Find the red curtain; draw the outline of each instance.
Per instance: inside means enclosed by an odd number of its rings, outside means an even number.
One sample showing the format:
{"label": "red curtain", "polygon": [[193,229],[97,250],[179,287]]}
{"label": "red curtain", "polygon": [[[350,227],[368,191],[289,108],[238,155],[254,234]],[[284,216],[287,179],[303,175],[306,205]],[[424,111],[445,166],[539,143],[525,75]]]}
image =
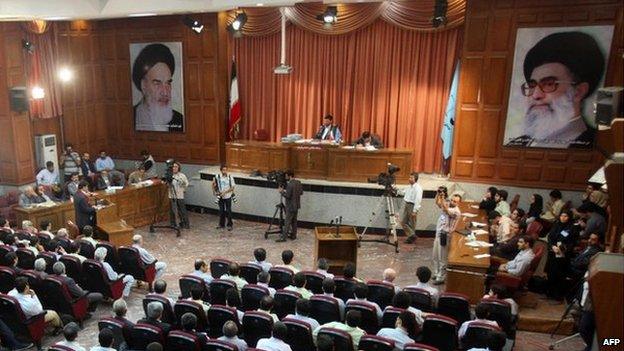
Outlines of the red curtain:
{"label": "red curtain", "polygon": [[460,27],[438,32],[407,30],[377,19],[373,24],[359,30],[340,35],[329,36],[313,33],[292,25],[287,27],[287,63],[294,68],[290,75],[274,75],[272,69],[279,63],[280,41],[279,34],[261,37],[245,37],[234,40],[234,51],[237,64],[242,115],[241,130],[243,138],[251,138],[255,129],[267,129],[273,142],[290,133],[300,133],[307,138],[311,137],[320,124],[323,115],[330,113],[334,115],[334,121],[340,125],[346,141],[354,140],[364,129],[379,134],[387,148],[411,148],[414,152],[413,167],[415,171],[436,172],[441,169],[441,147],[440,132],[455,63],[458,56],[462,35]]}

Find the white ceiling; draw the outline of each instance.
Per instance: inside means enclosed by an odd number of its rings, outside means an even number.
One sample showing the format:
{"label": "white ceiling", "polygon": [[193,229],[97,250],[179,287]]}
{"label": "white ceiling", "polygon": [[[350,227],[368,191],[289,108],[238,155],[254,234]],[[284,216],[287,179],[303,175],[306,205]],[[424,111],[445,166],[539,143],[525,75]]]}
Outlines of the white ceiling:
{"label": "white ceiling", "polygon": [[[305,0],[0,0],[0,21],[41,19],[50,20],[98,19],[123,17],[140,14],[160,15],[207,12],[216,12],[230,10],[239,7],[253,7],[262,2],[263,6],[290,6],[300,2],[309,2]],[[339,2],[362,2],[362,0],[347,0]],[[324,3],[335,3],[337,0],[329,1]]]}

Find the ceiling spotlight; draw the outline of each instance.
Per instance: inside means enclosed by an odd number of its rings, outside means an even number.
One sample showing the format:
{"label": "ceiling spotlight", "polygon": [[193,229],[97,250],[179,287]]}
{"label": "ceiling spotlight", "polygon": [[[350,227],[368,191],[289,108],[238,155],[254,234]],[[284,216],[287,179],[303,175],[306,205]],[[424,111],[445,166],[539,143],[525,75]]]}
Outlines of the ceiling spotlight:
{"label": "ceiling spotlight", "polygon": [[33,43],[25,39],[22,39],[22,46],[27,52],[31,54],[34,53],[35,47]]}
{"label": "ceiling spotlight", "polygon": [[240,32],[247,21],[247,17],[246,13],[242,12],[241,12],[236,15],[236,16],[234,20],[227,28],[230,32],[234,33],[235,36],[240,36],[241,34]]}
{"label": "ceiling spotlight", "polygon": [[34,86],[31,90],[31,98],[36,100],[41,99],[42,99],[46,96],[45,95],[44,89],[38,86]]}
{"label": "ceiling spotlight", "polygon": [[446,25],[447,21],[447,16],[448,1],[446,0],[436,0],[434,7],[434,13],[432,19],[432,25],[435,29],[436,28],[442,25]]}
{"label": "ceiling spotlight", "polygon": [[72,80],[73,76],[73,71],[66,67],[64,67],[59,70],[58,75],[59,79],[63,82],[68,82]]}
{"label": "ceiling spotlight", "polygon": [[336,22],[337,20],[337,7],[335,6],[328,6],[324,12],[318,15],[317,16],[316,18],[324,23],[325,26],[330,26]]}
{"label": "ceiling spotlight", "polygon": [[183,23],[192,30],[199,34],[200,33],[201,33],[204,27],[204,26],[200,21],[193,19],[189,16],[185,16],[183,19]]}

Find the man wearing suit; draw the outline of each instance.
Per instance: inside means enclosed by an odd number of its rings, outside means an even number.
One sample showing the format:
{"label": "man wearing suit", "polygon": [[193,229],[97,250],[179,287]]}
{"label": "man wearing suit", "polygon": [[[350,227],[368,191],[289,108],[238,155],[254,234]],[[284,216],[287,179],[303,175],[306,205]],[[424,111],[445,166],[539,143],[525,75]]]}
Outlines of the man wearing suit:
{"label": "man wearing suit", "polygon": [[89,312],[93,312],[96,310],[97,306],[103,299],[103,294],[96,292],[89,292],[84,290],[79,286],[76,283],[73,278],[66,276],[66,270],[65,265],[61,262],[56,262],[53,266],[53,271],[56,276],[62,280],[67,287],[70,294],[73,298],[78,298],[86,295],[89,304],[88,309]]}
{"label": "man wearing suit", "polygon": [[579,279],[584,275],[588,268],[590,260],[597,253],[602,251],[600,244],[600,236],[596,233],[592,233],[589,237],[587,247],[574,258],[571,261],[571,273],[572,277],[575,281]]}
{"label": "man wearing suit", "polygon": [[340,130],[338,126],[333,124],[333,115],[327,114],[323,119],[323,124],[319,128],[318,132],[315,134],[314,139],[323,140],[330,140],[338,142],[342,141],[342,135]]}
{"label": "man wearing suit", "polygon": [[151,325],[160,328],[163,332],[164,335],[167,335],[171,329],[171,325],[160,320],[162,316],[163,310],[163,305],[159,302],[152,302],[148,303],[147,308],[147,317],[139,320],[137,323],[143,323]]}
{"label": "man wearing suit", "polygon": [[295,178],[294,171],[288,169],[285,173],[285,177],[287,181],[286,190],[280,186],[278,190],[285,199],[285,225],[280,237],[276,242],[285,242],[287,233],[290,233],[288,238],[296,239],[297,233],[297,216],[300,205],[300,198],[303,192],[301,182]]}
{"label": "man wearing suit", "polygon": [[121,298],[114,301],[112,306],[114,315],[113,318],[124,325],[122,331],[126,344],[130,340],[131,332],[135,324],[126,318],[127,310],[127,305],[123,298]]}
{"label": "man wearing suit", "polygon": [[88,184],[85,180],[81,180],[78,186],[78,190],[75,194],[73,198],[75,214],[76,223],[81,233],[85,225],[95,226],[95,217],[96,209],[89,204],[87,192]]}

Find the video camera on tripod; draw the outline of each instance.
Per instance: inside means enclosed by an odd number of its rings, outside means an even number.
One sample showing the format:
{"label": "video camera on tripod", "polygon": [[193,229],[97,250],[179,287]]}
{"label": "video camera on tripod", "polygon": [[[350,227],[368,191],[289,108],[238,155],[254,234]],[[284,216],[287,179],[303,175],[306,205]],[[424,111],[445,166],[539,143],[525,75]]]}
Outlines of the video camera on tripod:
{"label": "video camera on tripod", "polygon": [[173,180],[173,167],[175,163],[175,159],[170,158],[165,161],[166,168],[164,176],[160,179],[165,182],[169,184],[171,184]]}
{"label": "video camera on tripod", "polygon": [[276,183],[278,187],[286,188],[287,184],[287,181],[285,171],[281,170],[273,170],[268,172],[266,177],[267,181],[271,182]]}
{"label": "video camera on tripod", "polygon": [[384,186],[384,195],[396,197],[398,194],[397,190],[394,186],[396,180],[395,173],[401,170],[400,168],[394,164],[388,163],[387,166],[387,172],[382,172],[376,177],[372,178],[368,178],[368,183],[375,183]]}

